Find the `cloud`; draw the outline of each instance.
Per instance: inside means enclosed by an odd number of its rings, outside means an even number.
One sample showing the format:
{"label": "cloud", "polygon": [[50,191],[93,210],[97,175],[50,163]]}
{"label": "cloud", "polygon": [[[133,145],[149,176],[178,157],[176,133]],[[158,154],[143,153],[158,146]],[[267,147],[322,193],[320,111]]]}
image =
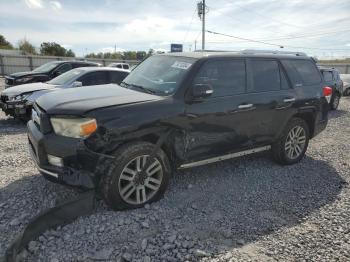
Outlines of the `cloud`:
{"label": "cloud", "polygon": [[116,47],[118,48],[110,47],[105,47],[100,49],[99,48],[99,52],[106,53],[114,53],[114,51],[119,52],[125,52],[126,50],[122,48]]}
{"label": "cloud", "polygon": [[29,8],[34,9],[40,9],[44,8],[44,5],[42,1],[40,0],[25,0],[25,3]]}
{"label": "cloud", "polygon": [[55,10],[61,10],[62,8],[62,6],[60,2],[56,1],[50,1],[49,3],[52,9]]}

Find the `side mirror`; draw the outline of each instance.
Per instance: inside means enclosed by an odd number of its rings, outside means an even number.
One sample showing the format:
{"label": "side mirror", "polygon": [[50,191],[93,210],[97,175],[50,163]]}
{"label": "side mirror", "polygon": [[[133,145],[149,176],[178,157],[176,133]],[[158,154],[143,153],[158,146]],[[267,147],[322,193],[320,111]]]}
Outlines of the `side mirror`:
{"label": "side mirror", "polygon": [[213,90],[211,86],[208,84],[195,84],[192,88],[192,97],[195,98],[205,98],[211,96],[213,94]]}
{"label": "side mirror", "polygon": [[78,81],[76,81],[72,83],[72,87],[82,87],[82,82]]}

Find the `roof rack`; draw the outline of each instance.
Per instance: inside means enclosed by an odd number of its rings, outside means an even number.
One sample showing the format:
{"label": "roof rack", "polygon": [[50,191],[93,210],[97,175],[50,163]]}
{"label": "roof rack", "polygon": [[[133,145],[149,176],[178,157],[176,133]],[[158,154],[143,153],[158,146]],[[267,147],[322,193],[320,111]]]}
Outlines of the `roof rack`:
{"label": "roof rack", "polygon": [[245,49],[241,51],[241,53],[246,54],[275,54],[288,55],[303,56],[307,56],[306,53],[302,52],[295,52],[287,51],[269,50],[259,50],[249,49]]}

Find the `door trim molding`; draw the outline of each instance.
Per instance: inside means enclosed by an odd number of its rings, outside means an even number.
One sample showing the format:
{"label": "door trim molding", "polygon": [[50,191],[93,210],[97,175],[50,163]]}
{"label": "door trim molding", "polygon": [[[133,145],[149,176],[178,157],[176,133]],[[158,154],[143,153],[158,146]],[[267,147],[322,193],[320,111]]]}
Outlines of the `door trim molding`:
{"label": "door trim molding", "polygon": [[269,144],[268,146],[260,147],[256,148],[228,154],[216,157],[198,161],[184,164],[179,167],[178,169],[184,169],[199,166],[208,164],[229,159],[238,157],[255,153],[265,151],[271,149],[271,147]]}

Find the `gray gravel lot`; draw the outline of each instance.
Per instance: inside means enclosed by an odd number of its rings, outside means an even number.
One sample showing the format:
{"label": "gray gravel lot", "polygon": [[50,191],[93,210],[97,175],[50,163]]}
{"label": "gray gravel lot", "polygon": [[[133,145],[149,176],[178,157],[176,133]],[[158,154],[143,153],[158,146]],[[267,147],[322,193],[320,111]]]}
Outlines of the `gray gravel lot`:
{"label": "gray gravel lot", "polygon": [[[330,121],[327,130],[311,141],[306,157],[300,163],[293,166],[282,167],[274,163],[268,152],[237,159],[231,160],[179,172],[175,174],[164,197],[161,201],[137,210],[118,212],[111,211],[100,200],[94,213],[87,217],[82,217],[73,223],[47,232],[31,243],[23,254],[27,261],[186,261],[350,261],[350,190],[348,186],[350,159],[350,98],[342,98],[339,110],[330,113]],[[23,123],[7,118],[0,112],[0,254],[3,254],[10,242],[34,215],[62,201],[74,197],[78,192],[49,182],[40,176],[31,161],[27,150],[26,129]]]}

